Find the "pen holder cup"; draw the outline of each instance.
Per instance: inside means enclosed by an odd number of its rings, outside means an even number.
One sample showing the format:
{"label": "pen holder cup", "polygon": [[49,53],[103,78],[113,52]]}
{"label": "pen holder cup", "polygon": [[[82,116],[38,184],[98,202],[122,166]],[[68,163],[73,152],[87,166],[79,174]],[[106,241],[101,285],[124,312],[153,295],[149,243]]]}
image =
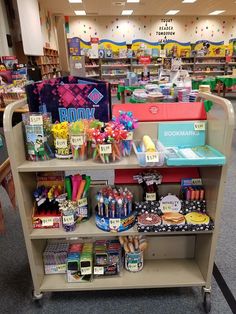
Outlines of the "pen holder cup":
{"label": "pen holder cup", "polygon": [[142,251],[139,251],[135,252],[125,253],[125,269],[131,272],[138,272],[142,270],[143,268],[143,261],[144,263],[143,257],[143,253]]}
{"label": "pen holder cup", "polygon": [[74,231],[76,227],[76,223],[75,216],[73,214],[65,215],[63,212],[62,214],[62,225],[64,229],[66,232],[70,232]]}
{"label": "pen holder cup", "polygon": [[92,157],[94,161],[99,162],[106,163],[110,163],[114,162],[119,161],[122,159],[122,142],[112,142],[114,143],[104,144],[98,144],[94,147],[93,148],[93,155]]}
{"label": "pen holder cup", "polygon": [[70,144],[69,137],[67,138],[54,138],[55,153],[55,157],[59,159],[71,159],[72,157],[71,149]]}
{"label": "pen holder cup", "polygon": [[82,161],[87,160],[88,157],[87,152],[87,138],[85,134],[83,133],[79,134],[70,134],[70,142],[72,155],[74,160],[78,160]]}

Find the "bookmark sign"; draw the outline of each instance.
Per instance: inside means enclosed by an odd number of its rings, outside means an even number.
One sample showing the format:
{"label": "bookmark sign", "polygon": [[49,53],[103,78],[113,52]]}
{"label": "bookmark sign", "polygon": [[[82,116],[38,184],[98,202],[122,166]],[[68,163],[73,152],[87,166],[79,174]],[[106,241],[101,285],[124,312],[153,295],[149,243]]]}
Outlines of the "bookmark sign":
{"label": "bookmark sign", "polygon": [[148,163],[159,162],[159,154],[156,152],[149,152],[151,153],[146,153],[146,162]]}
{"label": "bookmark sign", "polygon": [[100,154],[110,154],[112,153],[112,149],[111,144],[101,144],[103,145],[99,145],[99,150]]}
{"label": "bookmark sign", "polygon": [[31,115],[30,118],[30,125],[34,126],[35,125],[43,125],[43,119],[41,115]]}
{"label": "bookmark sign", "polygon": [[84,143],[84,137],[82,136],[71,136],[71,145],[76,146],[82,146]]}
{"label": "bookmark sign", "polygon": [[181,146],[185,147],[189,147],[200,146],[205,145],[206,131],[205,133],[206,127],[206,121],[192,121],[190,122],[159,122],[158,127],[158,139],[164,146],[169,147]]}

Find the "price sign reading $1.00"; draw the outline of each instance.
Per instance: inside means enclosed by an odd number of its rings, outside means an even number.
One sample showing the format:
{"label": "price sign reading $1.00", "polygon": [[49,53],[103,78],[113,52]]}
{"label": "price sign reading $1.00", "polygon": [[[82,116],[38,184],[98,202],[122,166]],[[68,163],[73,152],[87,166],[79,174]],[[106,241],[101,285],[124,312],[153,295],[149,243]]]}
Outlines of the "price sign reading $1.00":
{"label": "price sign reading $1.00", "polygon": [[158,152],[152,152],[148,153],[147,151],[146,156],[146,162],[148,163],[159,162],[159,156]]}
{"label": "price sign reading $1.00", "polygon": [[94,274],[97,275],[104,275],[104,267],[100,266],[94,266]]}
{"label": "price sign reading $1.00", "polygon": [[115,219],[110,219],[109,222],[109,226],[111,231],[117,231],[120,226],[121,222],[120,218],[113,218]]}
{"label": "price sign reading $1.00", "polygon": [[41,115],[31,115],[30,118],[30,125],[43,125],[43,119]]}
{"label": "price sign reading $1.00", "polygon": [[67,139],[56,139],[56,148],[60,149],[61,148],[62,149],[67,148]]}
{"label": "price sign reading $1.00", "polygon": [[73,224],[74,222],[74,216],[73,215],[69,215],[67,216],[63,216],[63,224]]}
{"label": "price sign reading $1.00", "polygon": [[197,131],[204,131],[205,129],[205,122],[195,122],[194,125],[194,130]]}
{"label": "price sign reading $1.00", "polygon": [[110,154],[112,153],[112,149],[111,144],[103,144],[99,145],[99,150],[100,154]]}
{"label": "price sign reading $1.00", "polygon": [[74,146],[82,146],[84,143],[84,137],[82,136],[71,136],[71,144]]}
{"label": "price sign reading $1.00", "polygon": [[86,206],[88,204],[87,199],[88,198],[85,198],[78,200],[78,206],[81,207]]}
{"label": "price sign reading $1.00", "polygon": [[128,132],[126,140],[133,140],[133,132]]}
{"label": "price sign reading $1.00", "polygon": [[82,267],[81,270],[81,275],[88,275],[92,274],[92,267]]}

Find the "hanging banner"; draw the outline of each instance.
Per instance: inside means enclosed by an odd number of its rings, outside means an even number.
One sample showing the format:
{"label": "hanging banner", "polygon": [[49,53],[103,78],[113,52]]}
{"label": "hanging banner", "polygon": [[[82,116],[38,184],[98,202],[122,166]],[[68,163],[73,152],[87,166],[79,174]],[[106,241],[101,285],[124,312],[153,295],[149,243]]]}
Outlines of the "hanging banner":
{"label": "hanging banner", "polygon": [[68,39],[68,43],[69,55],[72,56],[77,56],[81,55],[80,40],[80,38],[76,37],[72,37],[74,38],[70,38]]}

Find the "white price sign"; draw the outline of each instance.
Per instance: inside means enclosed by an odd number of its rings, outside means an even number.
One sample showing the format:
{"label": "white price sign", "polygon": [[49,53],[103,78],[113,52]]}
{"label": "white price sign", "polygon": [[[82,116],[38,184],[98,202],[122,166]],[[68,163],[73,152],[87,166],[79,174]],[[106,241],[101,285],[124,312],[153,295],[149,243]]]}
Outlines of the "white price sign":
{"label": "white price sign", "polygon": [[134,264],[129,264],[128,266],[129,270],[134,272],[137,271],[138,271],[138,264],[136,263],[132,263]]}
{"label": "white price sign", "polygon": [[74,223],[74,216],[73,215],[69,215],[67,216],[63,216],[63,224],[70,224]]}
{"label": "white price sign", "polygon": [[67,139],[56,139],[56,148],[62,149],[67,148]]}
{"label": "white price sign", "polygon": [[133,132],[128,132],[126,140],[133,140]]}
{"label": "white price sign", "polygon": [[31,115],[30,118],[30,125],[43,125],[43,117],[40,115]]}
{"label": "white price sign", "polygon": [[82,267],[81,270],[81,275],[88,275],[92,274],[92,267],[90,266],[88,267]]}
{"label": "white price sign", "polygon": [[112,153],[112,149],[111,144],[103,144],[99,145],[99,150],[100,154],[110,154]]}
{"label": "white price sign", "polygon": [[148,163],[159,162],[159,156],[158,152],[149,152],[151,153],[146,153],[146,162]]}
{"label": "white price sign", "polygon": [[70,143],[71,141],[71,145],[76,146],[82,146],[84,143],[84,137],[82,136],[71,136]]}
{"label": "white price sign", "polygon": [[172,209],[172,205],[170,204],[163,204],[162,209],[162,211],[171,211]]}
{"label": "white price sign", "polygon": [[120,226],[121,222],[120,218],[113,218],[109,220],[109,226],[112,231],[117,231]]}
{"label": "white price sign", "polygon": [[88,198],[84,198],[79,200],[78,201],[78,205],[79,207],[83,207],[87,205],[88,204],[87,199]]}
{"label": "white price sign", "polygon": [[205,129],[205,122],[195,122],[194,125],[194,130],[197,131],[204,131]]}
{"label": "white price sign", "polygon": [[146,193],[146,201],[156,201],[156,193]]}
{"label": "white price sign", "polygon": [[192,179],[192,185],[202,185],[202,181],[201,178],[194,178],[196,179]]}
{"label": "white price sign", "polygon": [[53,217],[44,217],[46,218],[41,218],[42,222],[42,227],[49,227],[53,226]]}
{"label": "white price sign", "polygon": [[104,267],[100,266],[94,266],[94,274],[97,275],[104,275]]}

